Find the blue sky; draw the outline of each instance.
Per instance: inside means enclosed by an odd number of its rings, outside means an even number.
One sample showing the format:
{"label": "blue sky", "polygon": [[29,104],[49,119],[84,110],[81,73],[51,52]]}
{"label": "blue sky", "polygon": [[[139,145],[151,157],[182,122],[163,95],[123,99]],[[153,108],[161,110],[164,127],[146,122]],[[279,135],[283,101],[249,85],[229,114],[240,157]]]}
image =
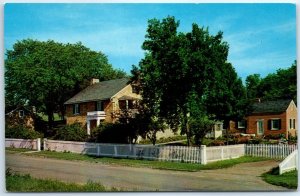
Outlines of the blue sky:
{"label": "blue sky", "polygon": [[186,32],[190,31],[192,23],[196,23],[201,26],[208,27],[211,34],[215,34],[219,31],[223,31],[224,41],[228,42],[230,47],[228,61],[232,63],[238,74],[243,80],[250,74],[259,73],[263,77],[270,73],[274,72],[278,69],[290,67],[296,58],[296,10],[294,4],[221,4],[6,4],[4,8],[4,49],[12,49],[13,44],[18,40],[30,38],[44,41],[49,39],[65,43],[75,43],[80,41],[86,46],[96,51],[102,51],[108,58],[113,67],[121,69],[129,73],[132,64],[137,65],[140,60],[144,56],[144,52],[141,48],[146,33],[147,21],[153,18],[161,19],[170,15],[181,21],[179,31]]}

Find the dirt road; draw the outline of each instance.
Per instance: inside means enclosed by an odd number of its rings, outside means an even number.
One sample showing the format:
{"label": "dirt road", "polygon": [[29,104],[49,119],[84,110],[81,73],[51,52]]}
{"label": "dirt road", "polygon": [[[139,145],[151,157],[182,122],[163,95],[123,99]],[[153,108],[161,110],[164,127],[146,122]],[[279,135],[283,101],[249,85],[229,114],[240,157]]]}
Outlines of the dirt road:
{"label": "dirt road", "polygon": [[32,176],[38,178],[50,178],[68,182],[85,183],[90,180],[96,182],[101,182],[104,186],[120,188],[130,191],[218,191],[285,191],[289,189],[271,185],[263,181],[259,176],[278,164],[278,162],[272,161],[268,161],[240,164],[230,168],[214,170],[205,170],[197,172],[185,172],[140,168],[107,165],[98,163],[91,163],[80,161],[71,161],[51,159],[45,158],[31,157],[19,154],[6,154],[6,166],[16,171],[24,173],[28,173]]}

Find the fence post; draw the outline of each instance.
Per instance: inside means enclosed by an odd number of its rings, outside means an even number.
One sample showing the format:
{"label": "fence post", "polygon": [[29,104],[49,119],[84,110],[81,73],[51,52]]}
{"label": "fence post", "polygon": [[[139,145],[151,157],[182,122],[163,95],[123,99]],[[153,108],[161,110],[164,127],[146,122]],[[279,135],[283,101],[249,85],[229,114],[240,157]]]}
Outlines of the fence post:
{"label": "fence post", "polygon": [[225,148],[221,147],[221,160],[225,159],[224,158],[224,149]]}
{"label": "fence post", "polygon": [[206,149],[206,145],[201,145],[200,151],[201,157],[201,164],[205,165],[206,164],[207,164]]}
{"label": "fence post", "polygon": [[114,145],[114,154],[117,158],[117,147],[118,146]]}
{"label": "fence post", "polygon": [[101,145],[97,144],[97,156],[100,156],[100,146]]}
{"label": "fence post", "polygon": [[37,151],[41,151],[41,138],[37,138],[36,141]]}
{"label": "fence post", "polygon": [[43,141],[43,150],[45,151],[46,150],[47,138],[44,138]]}

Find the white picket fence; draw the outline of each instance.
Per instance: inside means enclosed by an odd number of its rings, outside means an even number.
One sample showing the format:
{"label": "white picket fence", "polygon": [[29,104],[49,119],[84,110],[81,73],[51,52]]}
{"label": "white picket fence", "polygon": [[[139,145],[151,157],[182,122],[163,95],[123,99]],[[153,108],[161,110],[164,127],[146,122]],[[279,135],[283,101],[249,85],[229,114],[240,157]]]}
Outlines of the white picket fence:
{"label": "white picket fence", "polygon": [[286,172],[296,169],[298,170],[298,150],[294,150],[291,154],[282,161],[279,165],[279,173],[280,175]]}
{"label": "white picket fence", "polygon": [[[245,155],[249,156],[253,156],[273,158],[283,159],[290,155],[293,151],[297,149],[297,145],[279,145],[257,144],[245,144],[222,146],[207,147],[203,145],[199,147],[171,146],[134,145],[130,144],[119,144],[97,143],[66,141],[52,140],[44,139],[44,150],[47,150],[61,152],[70,152],[98,156],[102,156],[126,158],[148,159],[152,160],[167,161],[185,162],[207,164],[205,163],[216,161],[237,158]],[[27,140],[6,138],[6,147],[26,148],[41,150],[40,139],[32,140]]]}
{"label": "white picket fence", "polygon": [[244,144],[241,144],[237,145],[220,146],[208,147],[206,149],[206,158],[207,162],[211,162],[216,161],[230,159],[237,158],[245,155],[245,146]]}
{"label": "white picket fence", "polygon": [[117,157],[124,158],[130,158],[147,159],[165,161],[189,162],[194,163],[201,163],[201,155],[206,154],[200,152],[205,150],[205,146],[201,148],[197,147],[171,146],[162,146],[142,145],[120,144],[98,143],[79,142],[67,141],[50,140],[44,139],[44,150],[56,151],[61,152],[69,152],[85,154],[97,156]]}
{"label": "white picket fence", "polygon": [[266,144],[245,144],[245,155],[252,156],[260,157],[273,158],[283,159],[287,157],[289,155],[295,150],[297,149],[297,145],[286,145],[282,144],[278,145]]}

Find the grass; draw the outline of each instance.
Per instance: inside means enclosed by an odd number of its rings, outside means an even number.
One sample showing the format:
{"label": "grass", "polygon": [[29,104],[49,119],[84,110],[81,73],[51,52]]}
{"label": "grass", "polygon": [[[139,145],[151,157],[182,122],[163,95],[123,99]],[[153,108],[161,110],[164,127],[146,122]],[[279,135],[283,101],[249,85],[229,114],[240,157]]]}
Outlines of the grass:
{"label": "grass", "polygon": [[212,169],[218,169],[231,167],[237,164],[248,162],[254,162],[268,160],[270,160],[266,158],[256,157],[252,157],[246,156],[235,159],[226,160],[209,163],[205,165],[202,165],[198,163],[184,163],[178,162],[156,161],[148,160],[126,159],[117,158],[103,157],[98,157],[73,153],[52,152],[50,151],[42,151],[34,153],[26,154],[28,156],[37,156],[47,158],[52,158],[65,160],[80,161],[85,161],[89,162],[106,164],[113,165],[111,164],[117,165],[135,167],[143,167],[150,168],[167,170],[186,171],[192,172],[196,171]]}
{"label": "grass", "polygon": [[93,182],[89,182],[85,184],[82,185],[73,183],[67,183],[55,180],[45,179],[39,179],[33,178],[29,175],[28,174],[24,175],[13,173],[8,169],[6,172],[6,190],[10,192],[93,192],[114,191],[118,191],[118,189],[114,188],[109,189],[105,188],[102,184]]}
{"label": "grass", "polygon": [[18,153],[23,152],[33,151],[34,150],[23,148],[18,148],[6,147],[5,150],[6,148],[6,152],[14,154],[14,153]]}
{"label": "grass", "polygon": [[[42,119],[43,121],[47,121],[48,123],[48,116],[47,115],[42,113],[38,113],[38,114]],[[60,115],[59,117],[58,113],[54,113],[53,115],[54,119],[54,121],[57,121],[61,120]]]}
{"label": "grass", "polygon": [[277,167],[275,168],[274,168],[270,171],[262,175],[262,178],[267,182],[274,185],[286,187],[290,189],[297,189],[298,181],[297,170],[292,170],[294,171],[287,172],[281,175],[279,175],[279,168]]}

